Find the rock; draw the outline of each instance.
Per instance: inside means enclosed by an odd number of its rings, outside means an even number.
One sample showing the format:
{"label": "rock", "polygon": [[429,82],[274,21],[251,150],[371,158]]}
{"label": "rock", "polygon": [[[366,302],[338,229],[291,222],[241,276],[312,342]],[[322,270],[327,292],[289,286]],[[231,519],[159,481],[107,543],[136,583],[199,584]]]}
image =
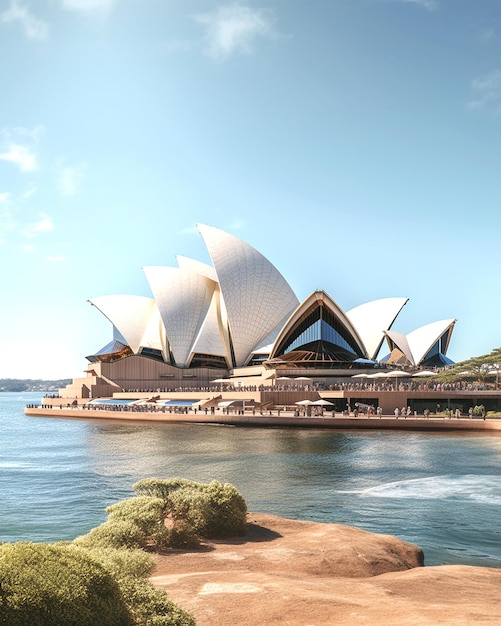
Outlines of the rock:
{"label": "rock", "polygon": [[416,626],[422,624],[451,623],[464,624],[501,623],[501,602],[498,591],[501,586],[501,570],[460,566],[423,567],[423,553],[419,548],[393,537],[373,534],[348,526],[289,520],[270,515],[253,513],[248,516],[248,534],[244,537],[212,542],[199,551],[191,552],[176,551],[157,557],[157,567],[152,578],[153,584],[165,588],[171,599],[194,614],[198,626],[209,625],[213,626],[285,624],[294,626],[343,624],[347,626],[365,624],[372,626],[395,624]]}

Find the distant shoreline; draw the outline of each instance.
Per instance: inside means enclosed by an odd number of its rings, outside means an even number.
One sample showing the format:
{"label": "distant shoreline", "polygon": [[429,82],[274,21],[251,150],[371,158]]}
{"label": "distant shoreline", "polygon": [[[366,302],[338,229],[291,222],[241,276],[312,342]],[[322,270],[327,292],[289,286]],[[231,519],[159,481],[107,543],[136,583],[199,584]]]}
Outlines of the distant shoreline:
{"label": "distant shoreline", "polygon": [[53,380],[39,379],[22,379],[0,378],[0,392],[9,393],[35,392],[46,393],[57,391],[71,382],[71,379],[57,379]]}

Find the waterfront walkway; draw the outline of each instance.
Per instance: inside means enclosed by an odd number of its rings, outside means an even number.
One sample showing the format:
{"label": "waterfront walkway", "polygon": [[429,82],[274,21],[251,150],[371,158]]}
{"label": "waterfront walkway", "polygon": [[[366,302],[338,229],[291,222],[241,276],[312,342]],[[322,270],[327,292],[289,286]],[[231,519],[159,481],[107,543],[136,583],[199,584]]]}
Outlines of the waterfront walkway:
{"label": "waterfront walkway", "polygon": [[316,429],[335,429],[437,431],[452,431],[475,432],[498,431],[501,435],[501,418],[489,418],[485,419],[464,417],[459,418],[436,415],[425,416],[398,417],[387,415],[369,417],[337,414],[336,415],[312,416],[297,415],[295,411],[255,411],[243,411],[219,410],[208,412],[191,410],[175,412],[139,409],[135,410],[122,409],[118,410],[103,405],[86,408],[79,406],[43,407],[30,405],[25,408],[25,415],[30,416],[95,420],[144,422],[155,423],[182,423],[252,427],[288,427]]}

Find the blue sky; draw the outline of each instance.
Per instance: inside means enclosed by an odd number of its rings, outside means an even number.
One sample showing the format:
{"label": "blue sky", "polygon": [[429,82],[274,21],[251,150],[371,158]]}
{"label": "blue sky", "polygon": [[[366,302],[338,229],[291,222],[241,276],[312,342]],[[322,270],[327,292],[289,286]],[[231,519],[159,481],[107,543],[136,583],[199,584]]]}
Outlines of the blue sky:
{"label": "blue sky", "polygon": [[457,361],[501,346],[499,268],[501,170],[501,6],[498,0],[253,0],[237,2],[201,0],[0,0],[0,247],[2,258],[0,325],[0,377],[74,377],[82,374],[88,356],[111,340],[111,324],[86,300],[108,294],[152,295],[141,267],[148,265],[174,265],[176,253],[208,262],[207,253],[194,225],[199,222],[222,228],[249,242],[277,266],[302,301],[315,289],[324,289],[344,309],[381,297],[410,297],[393,329],[406,333],[435,320],[458,319],[448,355]]}

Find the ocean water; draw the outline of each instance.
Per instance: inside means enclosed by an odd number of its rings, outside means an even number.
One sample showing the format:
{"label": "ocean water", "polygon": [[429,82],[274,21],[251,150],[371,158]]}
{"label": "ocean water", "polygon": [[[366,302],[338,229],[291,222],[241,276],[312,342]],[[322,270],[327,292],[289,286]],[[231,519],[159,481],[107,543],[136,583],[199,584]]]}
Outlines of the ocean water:
{"label": "ocean water", "polygon": [[0,393],[0,541],[52,541],[75,538],[106,520],[106,506],[133,495],[132,485],[139,479],[155,476],[161,478],[181,477],[207,482],[214,479],[234,484],[246,499],[249,510],[272,513],[291,518],[352,525],[373,532],[393,535],[422,547],[427,565],[457,563],[501,567],[501,435],[428,434],[424,433],[328,431],[275,428],[267,429],[198,425],[167,425],[25,417],[24,405],[41,401],[40,393]]}

